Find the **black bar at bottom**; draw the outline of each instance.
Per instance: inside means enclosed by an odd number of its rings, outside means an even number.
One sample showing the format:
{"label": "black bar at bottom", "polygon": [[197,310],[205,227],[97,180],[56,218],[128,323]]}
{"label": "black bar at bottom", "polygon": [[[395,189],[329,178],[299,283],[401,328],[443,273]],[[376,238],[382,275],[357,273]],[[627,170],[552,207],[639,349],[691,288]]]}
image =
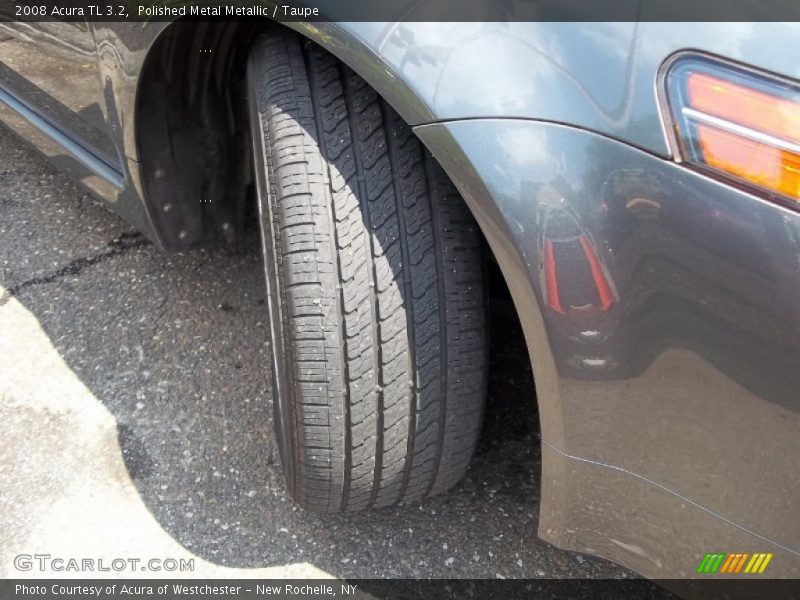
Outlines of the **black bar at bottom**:
{"label": "black bar at bottom", "polygon": [[800,581],[755,579],[709,579],[652,581],[643,579],[617,580],[567,580],[563,579],[509,580],[403,580],[275,580],[241,579],[219,580],[163,579],[140,580],[128,579],[37,579],[0,580],[0,596],[3,600],[46,598],[56,600],[73,600],[95,598],[114,600],[171,600],[181,598],[222,598],[249,600],[264,598],[326,600],[333,598],[352,600],[370,598],[393,600],[468,598],[501,598],[505,600],[540,598],[587,600],[622,598],[657,600],[679,598],[711,600],[718,599],[800,599]]}

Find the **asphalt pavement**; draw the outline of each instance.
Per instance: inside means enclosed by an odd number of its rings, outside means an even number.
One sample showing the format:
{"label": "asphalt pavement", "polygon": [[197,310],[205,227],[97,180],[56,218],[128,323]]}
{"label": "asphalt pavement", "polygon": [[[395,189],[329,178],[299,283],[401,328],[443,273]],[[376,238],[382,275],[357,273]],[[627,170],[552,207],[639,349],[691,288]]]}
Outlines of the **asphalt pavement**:
{"label": "asphalt pavement", "polygon": [[196,558],[196,570],[184,576],[298,576],[446,578],[613,578],[633,575],[610,562],[559,550],[537,538],[539,440],[532,377],[518,323],[504,310],[493,314],[492,329],[503,332],[502,342],[492,345],[490,381],[484,429],[477,455],[465,479],[449,493],[421,502],[358,514],[320,515],[301,511],[286,495],[273,442],[265,297],[257,235],[249,235],[241,244],[174,254],[161,252],[5,129],[0,128],[0,437],[0,577],[39,574],[19,571],[13,564],[17,554],[38,552],[92,557],[163,556]]}

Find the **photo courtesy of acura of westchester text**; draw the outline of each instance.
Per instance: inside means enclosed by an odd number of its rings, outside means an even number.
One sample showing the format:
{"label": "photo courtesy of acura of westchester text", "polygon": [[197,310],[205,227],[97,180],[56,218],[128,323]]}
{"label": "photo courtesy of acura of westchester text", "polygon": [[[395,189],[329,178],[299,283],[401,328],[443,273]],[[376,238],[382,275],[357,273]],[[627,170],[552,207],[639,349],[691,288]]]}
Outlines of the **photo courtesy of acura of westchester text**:
{"label": "photo courtesy of acura of westchester text", "polygon": [[0,0],[0,532],[0,598],[70,597],[525,598],[795,598],[800,573],[800,152],[800,4],[785,0],[694,3],[659,0],[460,0],[303,0],[289,4],[264,0]]}

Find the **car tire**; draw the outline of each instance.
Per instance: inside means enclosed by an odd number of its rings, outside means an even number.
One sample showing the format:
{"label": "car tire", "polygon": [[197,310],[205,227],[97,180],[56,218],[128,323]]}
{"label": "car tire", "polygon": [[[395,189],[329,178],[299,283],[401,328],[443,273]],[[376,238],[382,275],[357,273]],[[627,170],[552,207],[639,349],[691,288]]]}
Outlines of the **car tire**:
{"label": "car tire", "polygon": [[305,508],[323,512],[353,511],[419,499],[449,489],[462,477],[473,455],[480,432],[487,375],[487,339],[482,246],[476,224],[454,187],[402,119],[355,73],[318,46],[289,31],[278,29],[258,40],[248,63],[248,85],[270,321],[276,433],[284,475],[292,497]]}

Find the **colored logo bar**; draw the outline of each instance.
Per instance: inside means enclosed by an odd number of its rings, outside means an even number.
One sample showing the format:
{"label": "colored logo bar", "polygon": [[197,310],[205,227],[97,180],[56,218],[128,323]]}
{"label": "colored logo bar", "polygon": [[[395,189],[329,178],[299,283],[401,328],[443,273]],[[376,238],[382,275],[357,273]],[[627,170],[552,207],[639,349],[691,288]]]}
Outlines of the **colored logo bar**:
{"label": "colored logo bar", "polygon": [[773,557],[773,553],[732,553],[728,554],[724,553],[707,553],[702,560],[699,565],[696,572],[700,574],[759,574],[764,572],[767,566]]}

